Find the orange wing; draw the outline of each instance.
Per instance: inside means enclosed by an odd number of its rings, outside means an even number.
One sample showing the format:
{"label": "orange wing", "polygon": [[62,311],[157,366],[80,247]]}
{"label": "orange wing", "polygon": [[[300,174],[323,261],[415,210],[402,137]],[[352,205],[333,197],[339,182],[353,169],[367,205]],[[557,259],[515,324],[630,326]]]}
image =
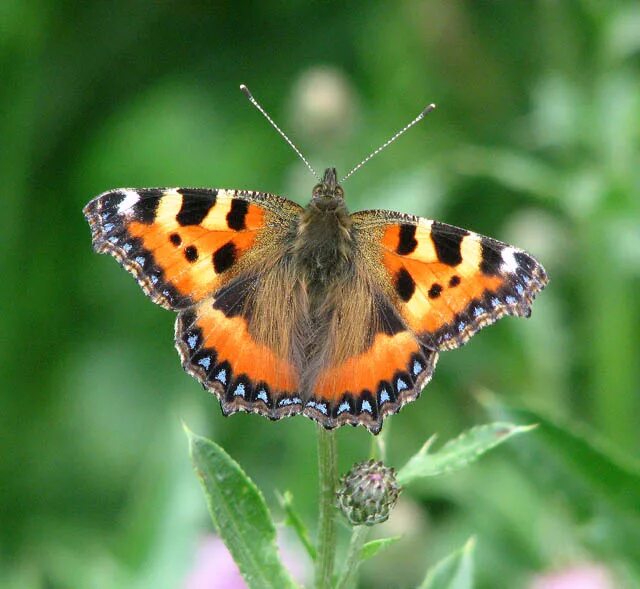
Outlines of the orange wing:
{"label": "orange wing", "polygon": [[256,342],[250,333],[249,322],[242,311],[242,300],[253,287],[253,279],[241,279],[218,292],[212,305],[208,300],[179,314],[176,324],[176,344],[185,370],[200,381],[206,389],[216,394],[220,402],[223,413],[229,415],[238,411],[258,413],[275,420],[301,412],[303,402],[297,391],[299,379],[296,370],[291,363],[279,357],[269,348]]}
{"label": "orange wing", "polygon": [[374,272],[382,265],[384,272],[379,277],[385,289],[405,323],[429,349],[441,351],[455,348],[463,344],[480,329],[506,315],[529,316],[533,299],[546,285],[548,281],[544,268],[529,254],[506,244],[457,227],[408,215],[383,211],[364,211],[352,215],[361,249]]}
{"label": "orange wing", "polygon": [[386,415],[397,412],[405,404],[417,398],[431,377],[440,351],[454,348],[464,343],[481,328],[508,314],[528,316],[533,298],[547,284],[547,277],[541,265],[528,254],[498,241],[452,226],[407,215],[383,211],[366,211],[353,214],[353,233],[357,247],[356,261],[365,265],[364,274],[371,277],[373,298],[376,302],[375,335],[371,344],[360,354],[322,372],[315,385],[312,399],[305,406],[304,413],[329,427],[347,424],[362,424],[374,433],[378,432]]}
{"label": "orange wing", "polygon": [[176,344],[185,370],[218,396],[225,415],[240,410],[257,412],[275,419],[301,411],[301,402],[296,392],[298,377],[293,367],[265,346],[257,344],[250,333],[251,308],[246,295],[255,289],[257,277],[268,274],[268,261],[278,257],[301,210],[297,204],[275,195],[245,191],[177,188],[173,189],[121,189],[99,195],[85,207],[84,212],[91,226],[94,246],[97,251],[113,255],[137,280],[147,295],[164,307],[180,312],[176,324]]}
{"label": "orange wing", "polygon": [[322,373],[315,385],[313,397],[305,406],[304,414],[318,421],[328,428],[349,424],[354,425],[363,425],[376,435],[381,429],[385,416],[398,412],[404,405],[416,399],[430,380],[438,358],[438,353],[423,346],[413,334],[394,322],[397,330],[389,330],[377,333],[370,347],[362,353],[348,359],[342,364],[330,368]]}
{"label": "orange wing", "polygon": [[100,194],[85,207],[84,213],[91,226],[94,247],[98,252],[111,254],[135,277],[147,295],[156,303],[173,310],[187,308],[209,296],[244,268],[260,260],[260,244],[278,244],[283,238],[291,222],[300,209],[295,203],[271,194],[231,190],[174,188],[162,189],[121,189]]}

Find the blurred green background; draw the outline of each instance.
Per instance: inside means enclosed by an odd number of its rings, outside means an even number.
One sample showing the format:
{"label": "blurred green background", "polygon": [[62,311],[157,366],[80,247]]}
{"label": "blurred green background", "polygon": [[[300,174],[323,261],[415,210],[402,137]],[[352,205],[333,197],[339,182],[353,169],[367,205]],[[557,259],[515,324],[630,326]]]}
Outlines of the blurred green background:
{"label": "blurred green background", "polygon": [[[254,415],[223,418],[216,401],[183,372],[172,342],[173,315],[148,301],[135,283],[110,257],[94,255],[81,209],[94,194],[121,186],[206,186],[268,190],[305,203],[314,181],[296,157],[237,90],[245,82],[318,169],[334,164],[342,174],[431,102],[439,104],[435,113],[345,183],[350,208],[386,208],[417,214],[473,229],[528,249],[546,266],[552,282],[536,301],[530,321],[509,318],[476,336],[464,349],[442,355],[435,377],[420,400],[388,420],[389,463],[399,466],[435,431],[444,439],[498,416],[544,422],[538,432],[517,439],[463,472],[408,491],[382,534],[404,534],[402,541],[363,568],[362,588],[416,587],[428,565],[476,534],[478,587],[533,587],[567,571],[588,571],[613,587],[640,587],[640,555],[638,441],[640,344],[640,7],[637,2],[551,1],[495,2],[449,1],[254,2],[56,2],[44,0],[4,0],[0,6],[0,169],[4,208],[0,216],[4,306],[1,314],[0,479],[0,587],[17,588],[218,587],[193,581],[201,544],[212,528],[192,469],[180,420],[221,443],[258,483],[277,514],[275,491],[291,490],[304,517],[312,524],[317,513],[315,425],[301,417],[273,423]],[[364,429],[339,430],[341,472],[366,455],[371,438]],[[286,548],[302,570],[310,565],[292,548]]]}

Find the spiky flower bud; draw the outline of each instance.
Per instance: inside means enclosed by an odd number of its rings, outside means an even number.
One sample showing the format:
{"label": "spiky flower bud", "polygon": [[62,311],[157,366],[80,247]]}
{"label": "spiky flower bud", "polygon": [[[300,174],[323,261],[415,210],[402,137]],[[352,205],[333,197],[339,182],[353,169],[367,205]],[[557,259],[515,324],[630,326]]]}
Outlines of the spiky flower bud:
{"label": "spiky flower bud", "polygon": [[372,460],[355,464],[352,468],[341,480],[337,495],[339,507],[352,525],[364,525],[371,526],[387,520],[391,510],[396,504],[401,489],[396,480],[395,469],[387,467],[381,462]]}

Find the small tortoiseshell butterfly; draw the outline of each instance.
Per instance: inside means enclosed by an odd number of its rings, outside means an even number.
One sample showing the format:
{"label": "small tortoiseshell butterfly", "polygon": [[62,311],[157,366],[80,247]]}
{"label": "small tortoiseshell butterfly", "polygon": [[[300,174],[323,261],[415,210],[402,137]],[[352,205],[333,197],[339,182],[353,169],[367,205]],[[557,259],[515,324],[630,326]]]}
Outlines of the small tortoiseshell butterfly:
{"label": "small tortoiseshell butterfly", "polygon": [[[306,208],[273,194],[243,190],[186,188],[117,189],[94,198],[85,208],[96,251],[111,254],[133,275],[153,302],[178,313],[174,338],[185,370],[218,396],[224,415],[246,410],[274,419],[301,413],[330,428],[357,423],[378,434],[385,417],[417,398],[432,376],[439,352],[459,347],[483,327],[506,315],[529,316],[533,297],[548,284],[544,269],[531,255],[506,244],[451,225],[406,214],[377,210],[349,213],[335,168],[328,168],[314,190]],[[433,109],[433,104],[388,143]],[[268,117],[243,86],[250,100]]]}

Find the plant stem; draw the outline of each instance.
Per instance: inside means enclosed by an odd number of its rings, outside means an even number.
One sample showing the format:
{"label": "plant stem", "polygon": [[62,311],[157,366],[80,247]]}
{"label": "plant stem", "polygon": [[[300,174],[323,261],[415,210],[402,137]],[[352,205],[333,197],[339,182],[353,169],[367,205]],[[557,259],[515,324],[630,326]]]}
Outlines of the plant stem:
{"label": "plant stem", "polygon": [[343,574],[337,586],[337,589],[349,589],[354,586],[357,579],[357,574],[360,563],[360,554],[368,532],[367,526],[362,525],[353,527],[352,534],[345,562]]}
{"label": "plant stem", "polygon": [[370,458],[384,462],[386,459],[386,442],[388,438],[388,433],[392,422],[388,421],[382,431],[376,436],[371,436]]}
{"label": "plant stem", "polygon": [[322,426],[318,426],[318,459],[319,481],[319,518],[316,567],[315,572],[315,589],[330,589],[333,585],[333,578],[336,543],[335,508],[337,476],[337,446],[334,432],[325,430]]}

